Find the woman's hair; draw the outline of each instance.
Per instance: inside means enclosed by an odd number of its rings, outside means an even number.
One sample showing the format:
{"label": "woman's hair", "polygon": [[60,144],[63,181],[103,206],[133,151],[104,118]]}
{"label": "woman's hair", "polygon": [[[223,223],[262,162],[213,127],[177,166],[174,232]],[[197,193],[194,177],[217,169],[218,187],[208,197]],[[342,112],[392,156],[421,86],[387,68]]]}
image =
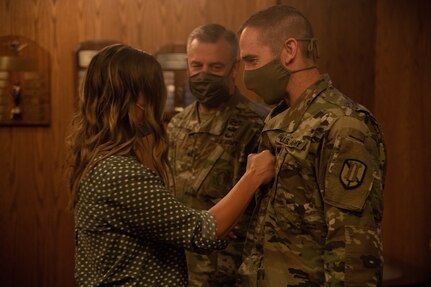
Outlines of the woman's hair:
{"label": "woman's hair", "polygon": [[[163,123],[163,114],[166,98],[166,89],[160,64],[149,54],[121,44],[106,47],[94,56],[89,65],[82,90],[80,94],[78,110],[73,119],[71,133],[67,138],[68,154],[67,162],[69,187],[72,192],[72,208],[76,204],[79,194],[80,182],[97,162],[112,155],[135,156],[139,161],[159,174],[167,186],[169,177],[169,168],[167,156],[168,149],[166,128]],[[143,122],[138,119],[137,112],[137,103],[139,96],[144,98]]]}

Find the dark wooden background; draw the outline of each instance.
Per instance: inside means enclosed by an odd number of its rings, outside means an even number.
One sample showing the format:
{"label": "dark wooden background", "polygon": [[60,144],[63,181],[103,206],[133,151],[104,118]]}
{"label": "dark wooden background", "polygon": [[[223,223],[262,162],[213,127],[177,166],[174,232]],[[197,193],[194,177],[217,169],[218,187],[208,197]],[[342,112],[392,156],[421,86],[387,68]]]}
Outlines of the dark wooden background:
{"label": "dark wooden background", "polygon": [[354,0],[284,0],[235,1],[225,0],[91,0],[0,0],[0,36],[13,34],[23,36],[36,42],[51,54],[51,127],[0,127],[0,286],[73,286],[73,218],[66,208],[68,195],[62,169],[65,153],[64,140],[74,108],[75,86],[74,50],[80,42],[91,40],[113,40],[122,42],[153,53],[166,44],[184,42],[189,32],[198,25],[213,22],[219,23],[236,31],[243,21],[257,10],[279,2],[294,5],[311,19],[319,42],[321,58],[318,63],[322,71],[330,73],[334,83],[341,91],[370,108],[382,124],[388,148],[389,165],[385,197],[385,215],[383,229],[385,256],[391,267],[397,268],[405,274],[403,282],[418,282],[424,280],[426,273],[431,273],[431,147],[431,100],[428,86],[431,81],[431,6],[427,0]]}

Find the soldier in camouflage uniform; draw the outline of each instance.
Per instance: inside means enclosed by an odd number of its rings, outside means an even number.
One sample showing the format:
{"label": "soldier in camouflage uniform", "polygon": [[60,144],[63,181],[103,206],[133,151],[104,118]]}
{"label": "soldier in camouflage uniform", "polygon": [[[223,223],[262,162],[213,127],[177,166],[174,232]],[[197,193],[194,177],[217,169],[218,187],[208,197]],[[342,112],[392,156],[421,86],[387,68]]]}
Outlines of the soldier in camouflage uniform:
{"label": "soldier in camouflage uniform", "polygon": [[[190,79],[190,90],[198,100],[186,107],[184,111],[173,117],[168,125],[168,130],[170,137],[170,151],[169,156],[174,175],[176,196],[188,206],[199,209],[208,209],[225,196],[244,173],[248,154],[257,151],[260,133],[267,110],[242,96],[237,89],[234,82],[238,61],[238,42],[234,33],[219,25],[211,24],[196,28],[189,37],[187,46],[188,68]],[[236,272],[240,264],[246,232],[253,207],[251,205],[238,224],[231,242],[225,250],[208,254],[187,253],[189,273],[189,286],[231,286],[235,284]]]}
{"label": "soldier in camouflage uniform", "polygon": [[317,47],[310,23],[300,12],[291,7],[279,5],[263,10],[250,17],[241,28],[240,45],[240,55],[244,62],[244,82],[249,89],[254,91],[269,104],[279,103],[268,116],[262,133],[261,148],[271,150],[276,157],[276,176],[273,185],[257,194],[256,208],[251,221],[244,252],[243,262],[240,268],[239,286],[381,286],[383,261],[381,238],[381,224],[383,212],[383,191],[386,163],[383,136],[376,119],[366,108],[353,101],[334,88],[328,75],[321,75],[316,67]]}

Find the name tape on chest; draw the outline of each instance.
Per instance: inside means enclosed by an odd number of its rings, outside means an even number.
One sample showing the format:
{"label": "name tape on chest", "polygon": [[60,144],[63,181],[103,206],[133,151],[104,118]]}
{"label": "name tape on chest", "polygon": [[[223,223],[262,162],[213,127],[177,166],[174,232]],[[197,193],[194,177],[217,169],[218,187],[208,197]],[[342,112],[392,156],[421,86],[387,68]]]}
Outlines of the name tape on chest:
{"label": "name tape on chest", "polygon": [[299,150],[303,150],[303,149],[306,145],[306,141],[301,139],[295,139],[290,136],[291,135],[280,134],[278,137],[277,142],[278,144],[283,145],[287,147],[292,148]]}

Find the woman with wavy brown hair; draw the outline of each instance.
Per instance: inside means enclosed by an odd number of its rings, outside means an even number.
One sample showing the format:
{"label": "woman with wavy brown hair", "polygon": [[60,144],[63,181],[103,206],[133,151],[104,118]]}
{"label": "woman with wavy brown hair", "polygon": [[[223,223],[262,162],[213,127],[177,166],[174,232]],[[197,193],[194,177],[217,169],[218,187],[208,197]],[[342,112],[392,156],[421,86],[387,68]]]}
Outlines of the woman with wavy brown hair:
{"label": "woman with wavy brown hair", "polygon": [[75,275],[78,286],[132,285],[137,286],[187,286],[187,270],[184,253],[184,249],[203,251],[223,248],[226,243],[223,239],[241,215],[257,188],[262,184],[268,183],[274,177],[274,157],[267,151],[249,156],[246,173],[228,195],[208,211],[200,211],[188,208],[177,201],[167,189],[170,176],[167,158],[167,135],[162,121],[166,95],[161,67],[151,55],[124,45],[118,44],[107,47],[96,54],[90,63],[80,98],[79,108],[72,122],[72,130],[67,140],[68,149],[69,185],[72,192],[72,205],[75,217],[75,245],[76,254]]}

